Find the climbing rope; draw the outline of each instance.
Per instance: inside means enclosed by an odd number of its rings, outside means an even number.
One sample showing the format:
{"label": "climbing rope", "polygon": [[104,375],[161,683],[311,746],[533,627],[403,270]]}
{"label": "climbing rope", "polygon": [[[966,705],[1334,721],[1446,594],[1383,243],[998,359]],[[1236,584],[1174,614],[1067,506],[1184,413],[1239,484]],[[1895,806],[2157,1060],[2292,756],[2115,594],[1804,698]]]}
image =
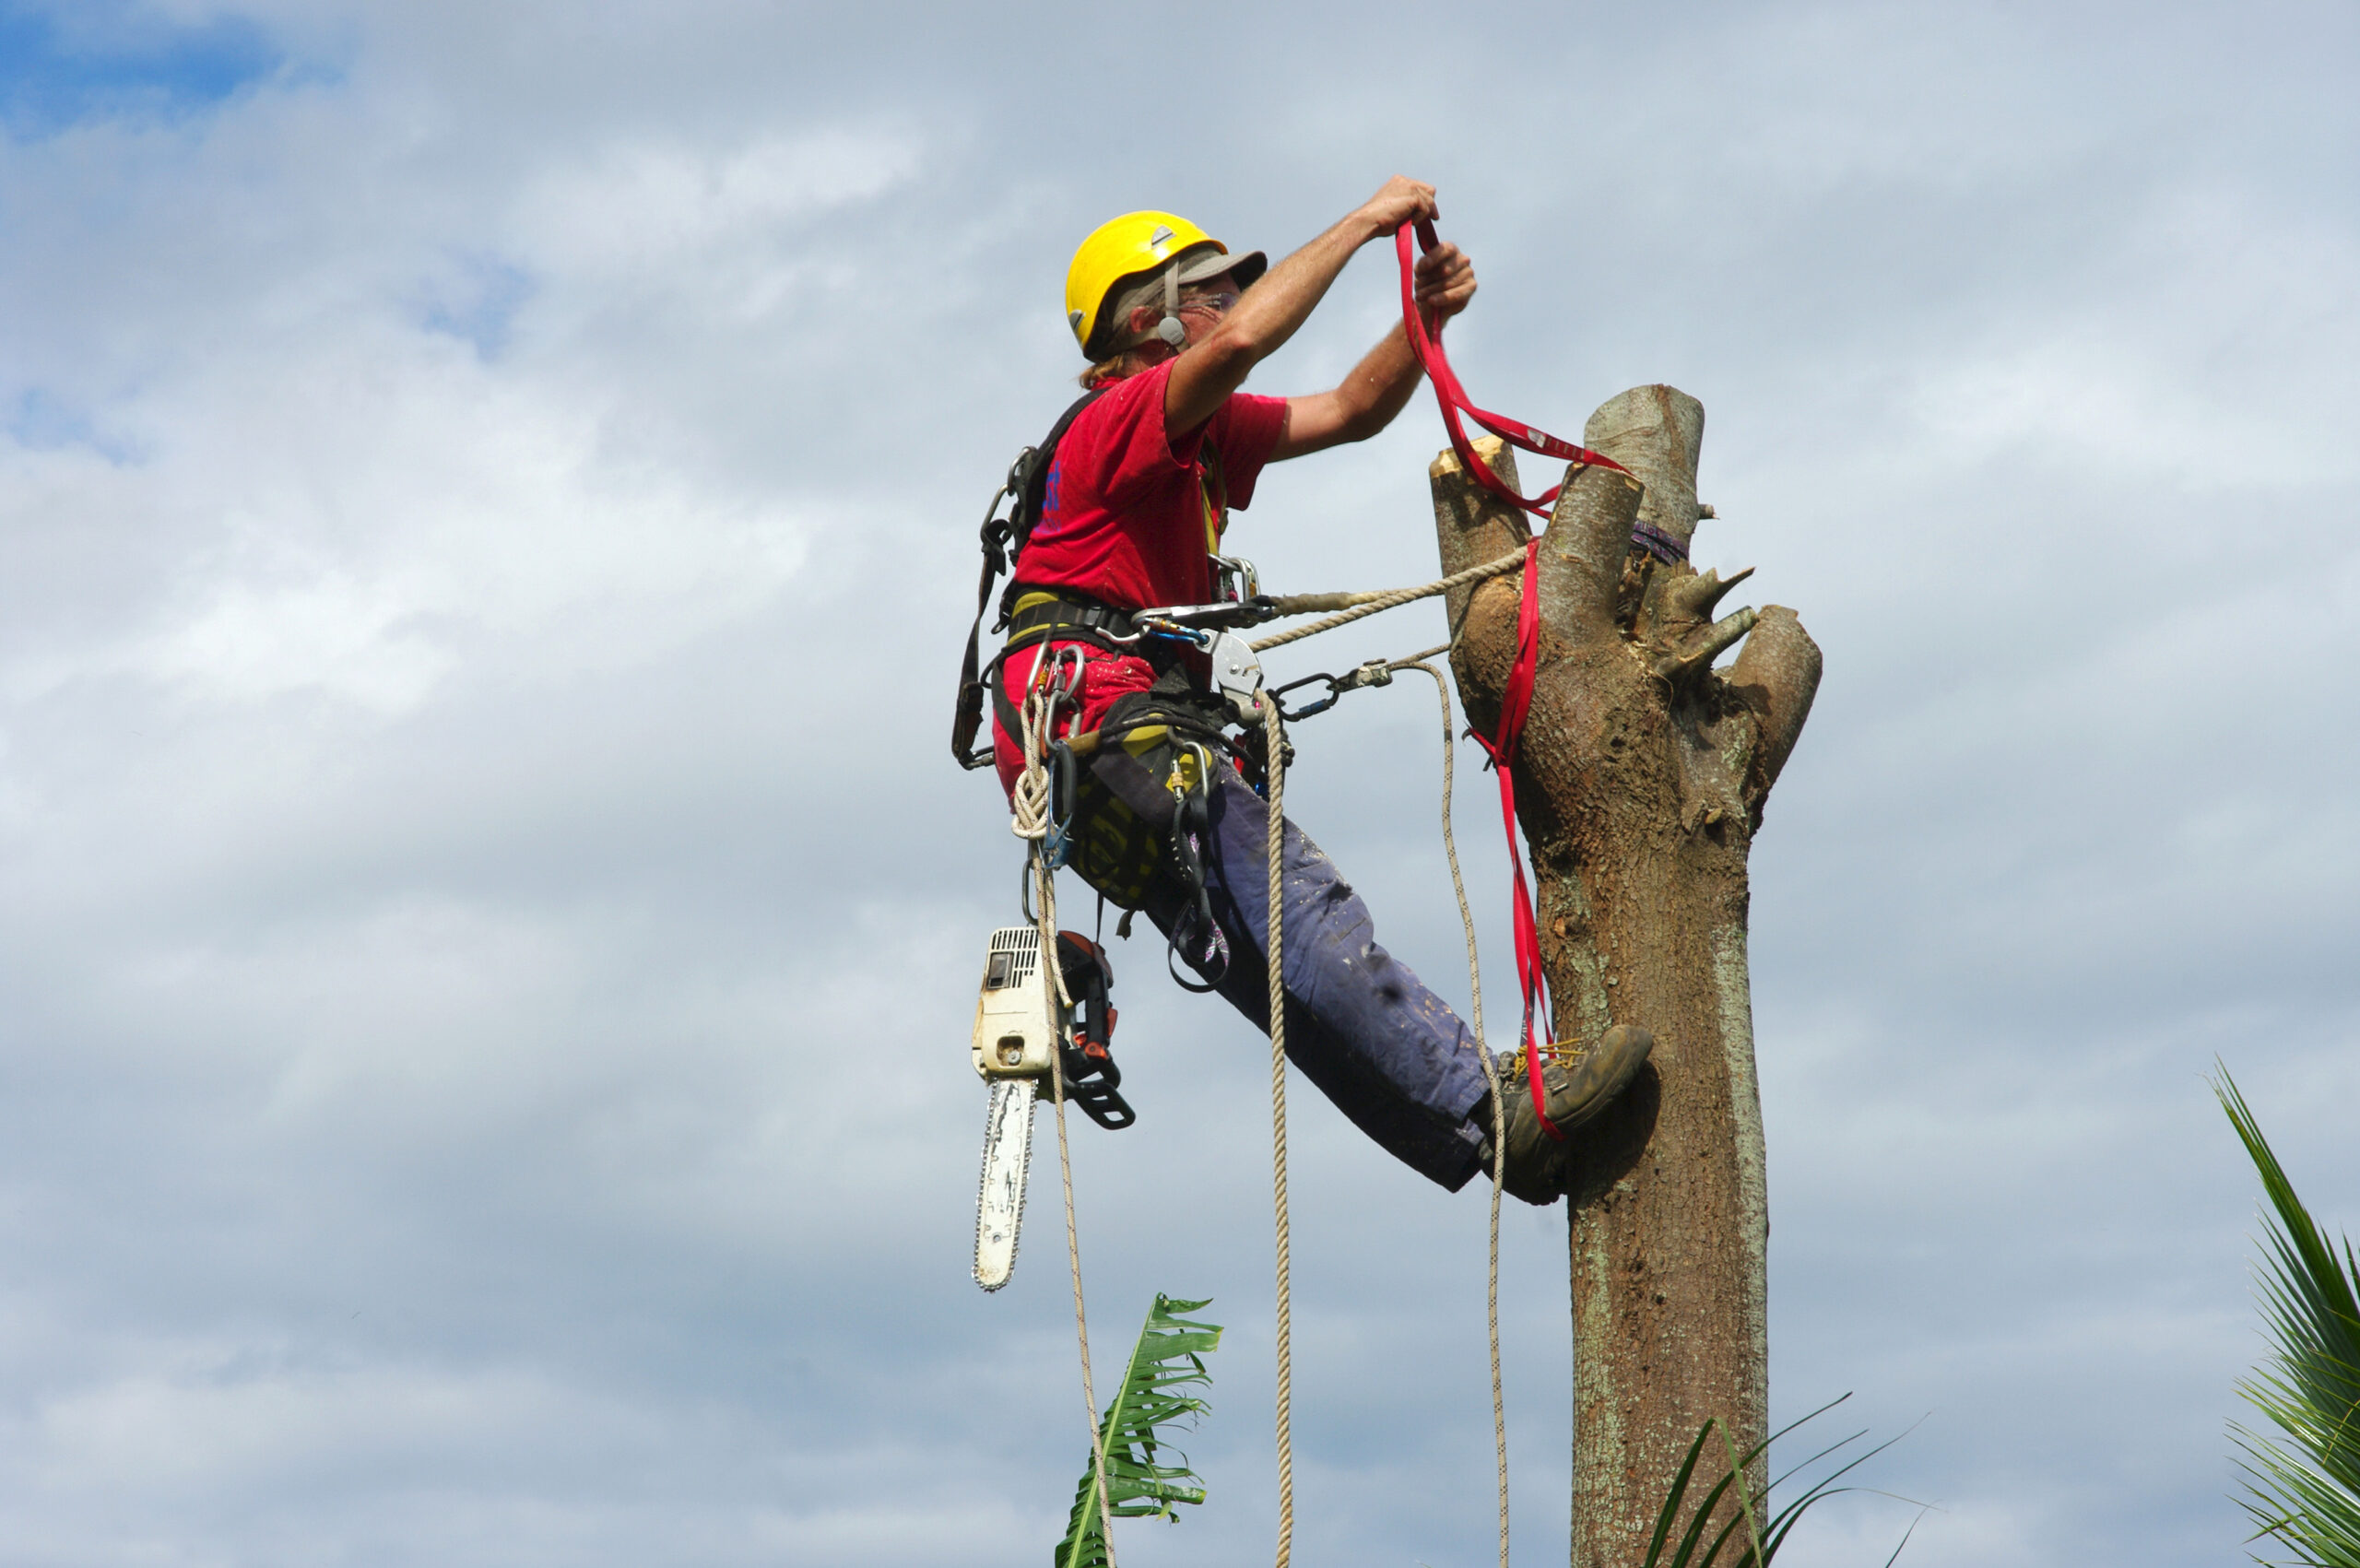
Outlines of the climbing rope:
{"label": "climbing rope", "polygon": [[[1292,1471],[1291,1432],[1291,1248],[1287,1176],[1285,1089],[1284,998],[1281,957],[1284,740],[1276,701],[1264,701],[1265,754],[1269,760],[1267,808],[1268,914],[1268,1002],[1272,1048],[1273,1193],[1276,1266],[1277,1439],[1280,1499],[1279,1568],[1290,1562],[1292,1527]],[[1445,849],[1467,944],[1474,1043],[1489,1095],[1493,1132],[1488,1232],[1487,1335],[1494,1431],[1500,1568],[1510,1568],[1510,1505],[1498,1309],[1500,1212],[1505,1147],[1504,1102],[1485,1042],[1481,973],[1475,926],[1456,850],[1452,816],[1455,755],[1451,703],[1445,677],[1425,660],[1451,650],[1447,643],[1406,658],[1383,662],[1387,673],[1416,667],[1434,680],[1441,710],[1443,749],[1442,828]],[[1389,605],[1371,604],[1367,614]],[[1522,562],[1521,550],[1508,564]]]}
{"label": "climbing rope", "polygon": [[1444,846],[1466,937],[1472,1007],[1472,1032],[1489,1095],[1493,1132],[1488,1234],[1487,1315],[1490,1373],[1494,1423],[1500,1568],[1509,1568],[1510,1533],[1509,1480],[1504,1426],[1504,1393],[1498,1312],[1501,1199],[1504,1158],[1504,1106],[1497,1075],[1493,1069],[1484,1030],[1482,992],[1475,927],[1456,850],[1453,819],[1455,741],[1448,686],[1442,673],[1424,660],[1449,648],[1445,647],[1388,663],[1388,669],[1418,668],[1434,680],[1441,710],[1443,740],[1442,829]]}
{"label": "climbing rope", "polygon": [[1266,698],[1261,703],[1267,761],[1267,826],[1268,894],[1266,961],[1272,1059],[1273,1190],[1276,1271],[1276,1415],[1280,1519],[1276,1567],[1286,1568],[1291,1559],[1293,1503],[1291,1417],[1291,1253],[1287,1173],[1284,998],[1281,962],[1282,866],[1284,741],[1277,705]]}
{"label": "climbing rope", "polygon": [[[1040,678],[1042,657],[1038,654],[1021,713],[1022,743],[1025,769],[1012,800],[1030,800],[1030,808],[1020,806],[1012,831],[1029,841],[1042,959],[1061,1015],[1073,1005],[1064,981],[1058,948],[1054,871],[1044,846],[1049,826],[1049,787],[1045,754],[1060,698],[1079,696],[1079,666],[1070,690]],[[1061,1048],[1049,1050],[1053,1100],[1078,1346],[1085,1405],[1108,1568],[1115,1568],[1105,1456],[1093,1387],[1069,1150]]]}
{"label": "climbing rope", "polygon": [[1452,589],[1518,570],[1527,561],[1528,550],[1521,547],[1512,554],[1422,585],[1381,591],[1280,596],[1273,601],[1277,615],[1289,615],[1339,610],[1325,619],[1251,642],[1250,648],[1258,653],[1317,634],[1392,607],[1446,593]]}

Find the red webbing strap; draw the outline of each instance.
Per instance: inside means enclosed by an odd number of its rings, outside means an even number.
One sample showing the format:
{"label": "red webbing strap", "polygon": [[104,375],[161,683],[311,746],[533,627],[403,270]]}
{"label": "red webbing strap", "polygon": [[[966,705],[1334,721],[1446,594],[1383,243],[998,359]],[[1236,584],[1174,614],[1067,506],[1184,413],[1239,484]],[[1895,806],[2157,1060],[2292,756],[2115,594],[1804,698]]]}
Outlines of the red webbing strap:
{"label": "red webbing strap", "polygon": [[1516,655],[1504,691],[1497,737],[1492,739],[1469,731],[1489,755],[1499,781],[1504,826],[1513,873],[1515,951],[1523,1002],[1527,1075],[1536,1114],[1549,1136],[1562,1140],[1564,1136],[1547,1116],[1541,1075],[1542,1042],[1540,1023],[1549,1006],[1538,948],[1537,919],[1518,842],[1513,770],[1536,678],[1538,655],[1537,554],[1540,539],[1528,541],[1518,621]]}
{"label": "red webbing strap", "polygon": [[[1489,754],[1500,784],[1504,828],[1513,872],[1515,950],[1523,1001],[1527,1075],[1536,1114],[1550,1137],[1563,1140],[1564,1135],[1546,1114],[1542,1073],[1542,1032],[1549,999],[1539,955],[1537,919],[1518,840],[1513,771],[1537,673],[1539,629],[1536,538],[1528,543],[1518,621],[1516,654],[1504,693],[1497,737],[1474,737]],[[1439,324],[1430,335],[1416,303],[1411,234],[1413,226],[1421,251],[1431,252],[1439,243],[1432,223],[1423,221],[1397,230],[1405,334],[1434,388],[1453,448],[1464,469],[1492,494],[1546,519],[1562,485],[1531,499],[1518,494],[1504,484],[1473,449],[1462,425],[1462,413],[1490,432],[1520,449],[1565,461],[1625,471],[1618,462],[1526,424],[1473,406],[1452,369],[1441,343]]]}
{"label": "red webbing strap", "polygon": [[1453,448],[1465,469],[1493,494],[1545,519],[1561,487],[1553,487],[1537,498],[1527,498],[1509,489],[1476,454],[1461,424],[1461,412],[1493,434],[1526,451],[1567,461],[1624,471],[1622,466],[1598,453],[1568,442],[1520,421],[1480,408],[1470,401],[1449,363],[1440,340],[1440,325],[1430,335],[1416,304],[1411,235],[1413,226],[1421,251],[1432,251],[1439,242],[1432,223],[1403,224],[1396,232],[1405,330],[1412,350],[1433,385]]}

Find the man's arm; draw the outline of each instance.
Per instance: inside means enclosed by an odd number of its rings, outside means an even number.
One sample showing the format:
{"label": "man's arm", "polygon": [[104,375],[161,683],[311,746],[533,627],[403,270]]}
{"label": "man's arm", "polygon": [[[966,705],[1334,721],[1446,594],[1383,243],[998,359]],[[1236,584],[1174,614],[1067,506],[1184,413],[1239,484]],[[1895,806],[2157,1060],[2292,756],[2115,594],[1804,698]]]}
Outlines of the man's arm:
{"label": "man's arm", "polygon": [[[1288,399],[1286,423],[1269,460],[1281,461],[1342,443],[1367,440],[1387,426],[1405,406],[1422,378],[1422,370],[1409,343],[1404,327],[1398,322],[1336,389],[1323,394]],[[1445,243],[1419,259],[1414,278],[1416,298],[1429,335],[1471,301],[1476,286],[1471,265],[1455,245]]]}
{"label": "man's arm", "polygon": [[[1368,241],[1392,232],[1403,223],[1435,217],[1434,187],[1397,175],[1366,203],[1274,267],[1244,294],[1214,331],[1179,354],[1165,385],[1165,430],[1176,436],[1202,426],[1242,384],[1256,363],[1277,350],[1303,324],[1352,254]],[[1416,368],[1412,360],[1408,373],[1414,385]]]}

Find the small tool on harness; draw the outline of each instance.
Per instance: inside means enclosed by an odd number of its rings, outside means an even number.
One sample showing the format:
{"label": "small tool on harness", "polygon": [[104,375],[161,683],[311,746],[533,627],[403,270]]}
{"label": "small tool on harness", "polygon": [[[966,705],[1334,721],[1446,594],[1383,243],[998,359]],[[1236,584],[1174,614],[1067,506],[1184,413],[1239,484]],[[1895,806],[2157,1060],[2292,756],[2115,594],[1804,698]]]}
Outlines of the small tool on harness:
{"label": "small tool on harness", "polygon": [[[1198,742],[1187,747],[1196,763],[1193,783],[1186,768],[1174,768],[1171,786],[1175,807],[1166,840],[1171,873],[1189,896],[1174,919],[1166,951],[1167,970],[1175,983],[1199,995],[1215,990],[1227,976],[1231,956],[1228,940],[1213,914],[1203,860],[1203,845],[1210,834],[1210,796],[1214,762],[1210,749]],[[1184,960],[1205,978],[1199,983],[1182,973],[1177,961]]]}
{"label": "small tool on harness", "polygon": [[1051,770],[1051,806],[1049,825],[1043,841],[1042,855],[1051,869],[1062,868],[1068,862],[1072,849],[1072,819],[1078,796],[1077,758],[1071,747],[1060,740],[1048,747]]}
{"label": "small tool on harness", "polygon": [[1051,1071],[1051,1052],[1058,1053],[1069,1100],[1103,1126],[1116,1130],[1135,1123],[1137,1115],[1119,1092],[1121,1075],[1108,1049],[1117,1015],[1109,999],[1112,969],[1099,945],[1073,932],[1058,932],[1056,957],[1073,1008],[1061,1009],[1042,962],[1040,926],[1030,925],[999,928],[989,939],[971,1045],[974,1068],[989,1085],[979,1188],[974,1275],[982,1289],[997,1291],[1011,1279],[1025,1200],[1033,1116],[1042,1081]]}

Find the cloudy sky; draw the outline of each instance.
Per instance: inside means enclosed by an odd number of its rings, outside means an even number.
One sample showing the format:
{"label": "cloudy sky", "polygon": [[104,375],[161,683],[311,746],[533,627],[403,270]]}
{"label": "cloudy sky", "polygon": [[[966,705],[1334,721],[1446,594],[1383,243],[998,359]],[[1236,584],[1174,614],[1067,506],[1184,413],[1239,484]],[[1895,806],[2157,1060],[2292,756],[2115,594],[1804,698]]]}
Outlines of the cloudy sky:
{"label": "cloudy sky", "polygon": [[[1754,992],[1771,1165],[1774,1403],[1790,1416],[1849,1390],[1848,1426],[1898,1434],[1870,1482],[1929,1504],[1904,1562],[2218,1564],[2241,1556],[2224,1425],[2258,1345],[2248,1285],[2255,1189],[2203,1080],[2225,1060],[2322,1218],[2360,1229],[2360,826],[2347,632],[2360,613],[2358,28],[2349,6],[1017,6],[0,0],[0,1562],[51,1565],[1037,1564],[1056,1537],[1086,1448],[1052,1184],[1040,1184],[1015,1285],[985,1299],[966,1277],[982,1093],[964,1060],[980,944],[1013,914],[1019,855],[991,784],[950,767],[942,742],[984,499],[1071,391],[1058,289],[1072,244],[1104,216],[1152,205],[1282,253],[1400,171],[1433,182],[1483,282],[1454,355],[1477,398],[1566,432],[1623,386],[1670,381],[1709,407],[1699,561],[1760,568],[1752,594],[1800,609],[1829,672],[1754,855]],[[1295,1097],[1299,1558],[1305,1564],[1477,1563],[1491,1552],[1480,1197],[1428,1188],[1303,1089]],[[1085,1267],[1106,1379],[1154,1292],[1216,1297],[1215,1409],[1190,1444],[1211,1498],[1176,1527],[1126,1526],[1127,1563],[1251,1562],[1272,1535],[1266,1061],[1247,1025],[1171,985],[1149,940],[1115,948],[1133,1131],[1076,1136]],[[1435,827],[1439,755],[1431,692],[1403,684],[1306,725],[1289,803],[1367,892],[1391,947],[1455,999],[1466,984]],[[1423,466],[1441,438],[1426,403],[1374,442],[1270,474],[1235,537],[1283,590],[1393,585],[1432,574]],[[1519,1562],[1564,1551],[1569,1379],[1563,1212],[1510,1208],[1504,1244]],[[1257,387],[1330,385],[1394,308],[1388,257],[1370,252]],[[1854,1495],[1794,1539],[1797,1563],[1881,1563],[1917,1509]],[[1497,831],[1472,794],[1461,817],[1494,988],[1511,984]],[[1424,605],[1280,657],[1296,675],[1439,641]]]}

